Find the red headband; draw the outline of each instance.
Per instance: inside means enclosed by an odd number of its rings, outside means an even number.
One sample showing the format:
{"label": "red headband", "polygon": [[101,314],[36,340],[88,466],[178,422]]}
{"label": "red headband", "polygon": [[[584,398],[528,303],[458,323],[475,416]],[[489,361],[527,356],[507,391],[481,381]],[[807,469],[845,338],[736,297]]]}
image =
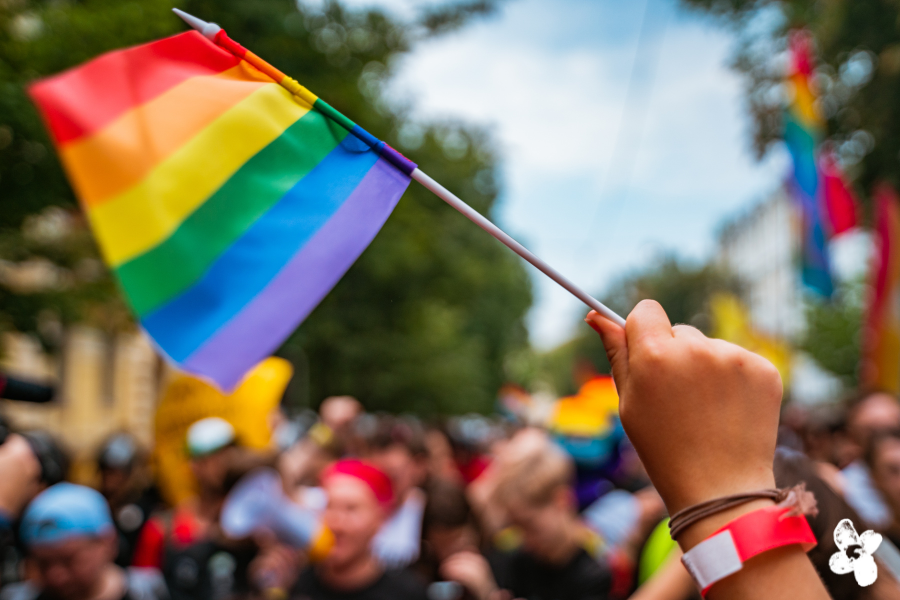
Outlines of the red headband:
{"label": "red headband", "polygon": [[323,482],[335,475],[347,475],[358,479],[368,486],[380,504],[389,504],[393,498],[393,493],[391,481],[385,473],[370,463],[355,459],[344,459],[334,463],[324,471],[321,477]]}

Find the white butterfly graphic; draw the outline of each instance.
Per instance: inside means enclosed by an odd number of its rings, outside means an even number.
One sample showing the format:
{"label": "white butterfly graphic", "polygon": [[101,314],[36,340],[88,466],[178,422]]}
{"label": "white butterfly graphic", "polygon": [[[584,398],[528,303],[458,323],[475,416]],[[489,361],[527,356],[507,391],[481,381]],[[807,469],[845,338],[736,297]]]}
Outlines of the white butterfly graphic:
{"label": "white butterfly graphic", "polygon": [[877,568],[873,555],[882,542],[882,536],[869,529],[858,536],[853,524],[850,519],[842,519],[834,530],[834,540],[840,551],[833,554],[829,561],[830,569],[836,574],[846,574],[852,571],[858,584],[863,587],[869,586],[876,581],[878,575]]}

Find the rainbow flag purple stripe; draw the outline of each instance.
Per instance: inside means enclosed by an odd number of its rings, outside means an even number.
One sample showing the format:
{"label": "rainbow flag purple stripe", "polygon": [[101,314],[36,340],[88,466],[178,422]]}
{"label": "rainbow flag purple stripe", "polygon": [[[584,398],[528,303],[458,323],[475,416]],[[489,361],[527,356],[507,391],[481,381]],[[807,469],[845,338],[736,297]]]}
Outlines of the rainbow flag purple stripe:
{"label": "rainbow flag purple stripe", "polygon": [[282,86],[274,69],[262,71],[247,61],[246,51],[232,52],[193,31],[141,46],[113,52],[32,86],[29,91],[42,113],[106,261],[116,275],[129,305],[161,352],[184,369],[213,380],[224,389],[232,389],[255,364],[274,352],[329,292],[374,238],[407,188],[416,165],[311,94],[294,95]]}

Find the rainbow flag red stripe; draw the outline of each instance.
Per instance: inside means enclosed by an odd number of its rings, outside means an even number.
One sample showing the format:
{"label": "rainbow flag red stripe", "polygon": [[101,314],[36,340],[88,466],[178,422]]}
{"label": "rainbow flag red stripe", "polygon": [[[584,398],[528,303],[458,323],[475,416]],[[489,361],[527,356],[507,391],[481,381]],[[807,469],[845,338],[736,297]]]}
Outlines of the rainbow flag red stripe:
{"label": "rainbow flag red stripe", "polygon": [[863,335],[863,350],[861,380],[864,388],[900,393],[900,320],[896,308],[900,303],[900,202],[895,191],[888,184],[881,184],[875,192],[875,230],[878,250],[872,265],[869,305]]}
{"label": "rainbow flag red stripe", "polygon": [[194,31],[144,45],[106,54],[82,66],[33,85],[29,92],[41,111],[107,263],[114,270],[129,304],[160,349],[183,368],[210,378],[231,389],[251,366],[274,351],[330,290],[377,234],[409,183],[414,165],[309,93],[292,94],[276,79]]}

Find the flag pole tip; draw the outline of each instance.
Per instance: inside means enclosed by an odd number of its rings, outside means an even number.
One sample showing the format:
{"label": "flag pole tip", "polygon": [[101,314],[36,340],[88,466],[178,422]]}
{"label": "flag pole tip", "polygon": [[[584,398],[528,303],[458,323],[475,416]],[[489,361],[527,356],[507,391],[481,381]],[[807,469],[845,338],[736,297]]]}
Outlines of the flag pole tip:
{"label": "flag pole tip", "polygon": [[188,13],[177,8],[172,8],[173,12],[189,25],[189,26],[198,31],[210,40],[214,40],[215,36],[221,29],[217,24],[204,21]]}

